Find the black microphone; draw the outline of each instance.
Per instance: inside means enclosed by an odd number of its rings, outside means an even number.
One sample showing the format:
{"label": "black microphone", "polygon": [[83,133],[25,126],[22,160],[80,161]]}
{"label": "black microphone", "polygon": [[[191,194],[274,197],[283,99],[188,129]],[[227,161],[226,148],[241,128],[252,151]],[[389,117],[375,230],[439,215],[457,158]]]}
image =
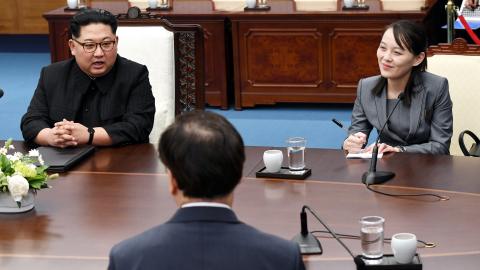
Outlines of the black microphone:
{"label": "black microphone", "polygon": [[3,97],[4,93],[4,92],[1,88],[0,90],[0,98]]}
{"label": "black microphone", "polygon": [[323,225],[326,229],[340,244],[350,255],[353,259],[357,267],[357,269],[364,269],[366,265],[364,261],[363,260],[361,255],[355,256],[354,255],[352,251],[346,246],[336,234],[334,231],[329,228],[325,222],[323,222],[321,218],[316,214],[314,210],[312,210],[309,206],[305,205],[302,208],[301,216],[303,214],[307,215],[306,214],[305,210],[308,210],[316,219],[318,221]]}
{"label": "black microphone", "polygon": [[379,133],[374,145],[372,152],[372,157],[369,170],[362,175],[362,182],[367,185],[380,184],[385,182],[391,179],[395,176],[395,173],[386,171],[376,171],[377,160],[378,150],[378,143],[386,125],[396,109],[398,105],[404,98],[404,94],[403,92],[398,95],[396,104],[387,118]]}
{"label": "black microphone", "polygon": [[305,210],[305,205],[300,213],[301,227],[301,232],[293,237],[292,241],[298,244],[302,255],[322,254],[323,250],[321,245],[317,238],[311,233],[308,232],[307,218]]}

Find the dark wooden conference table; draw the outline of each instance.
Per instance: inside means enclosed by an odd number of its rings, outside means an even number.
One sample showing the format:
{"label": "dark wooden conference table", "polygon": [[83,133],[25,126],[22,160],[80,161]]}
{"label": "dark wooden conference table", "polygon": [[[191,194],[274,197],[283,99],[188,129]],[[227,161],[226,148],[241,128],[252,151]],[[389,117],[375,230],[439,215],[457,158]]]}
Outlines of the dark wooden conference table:
{"label": "dark wooden conference table", "polygon": [[[299,215],[302,205],[309,205],[338,233],[359,234],[359,220],[362,216],[379,215],[386,219],[385,232],[386,238],[398,232],[413,232],[419,239],[437,244],[436,248],[418,248],[426,269],[478,269],[480,262],[480,178],[480,158],[437,156],[399,153],[386,156],[378,162],[378,170],[391,170],[397,174],[395,179],[377,189],[388,192],[407,193],[431,192],[450,197],[449,201],[437,201],[427,198],[394,198],[376,194],[366,189],[360,182],[361,175],[369,166],[369,160],[346,160],[342,150],[307,149],[306,156],[307,167],[312,168],[312,175],[305,180],[288,180],[255,178],[255,171],[262,167],[261,158],[265,147],[246,147],[247,159],[244,168],[244,178],[235,193],[234,209],[240,219],[262,230],[289,239],[300,231]],[[52,188],[38,192],[35,209],[23,214],[0,215],[0,269],[83,269],[105,269],[108,264],[108,253],[113,244],[168,220],[177,208],[169,194],[167,177],[153,145],[144,144],[112,148],[98,149],[92,157],[50,183]],[[325,254],[304,257],[307,269],[355,269],[352,260],[336,241],[326,236],[320,236]],[[356,240],[344,240],[356,255],[360,253],[360,242]],[[322,226],[309,215],[309,230],[322,230]],[[385,253],[391,253],[388,242],[385,246]],[[22,150],[23,144],[17,141],[16,148]]]}

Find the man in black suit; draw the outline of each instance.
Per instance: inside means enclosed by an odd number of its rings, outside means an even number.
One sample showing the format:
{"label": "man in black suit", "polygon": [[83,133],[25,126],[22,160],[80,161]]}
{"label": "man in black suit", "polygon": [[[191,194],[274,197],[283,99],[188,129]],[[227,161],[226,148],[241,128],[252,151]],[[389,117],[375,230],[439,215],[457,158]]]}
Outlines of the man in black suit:
{"label": "man in black suit", "polygon": [[210,112],[192,112],[180,115],[172,125],[168,127],[161,137],[159,145],[160,158],[167,168],[170,184],[170,192],[180,208],[170,220],[139,235],[124,241],[114,246],[110,254],[109,270],[168,269],[182,270],[201,269],[215,270],[236,269],[246,270],[267,269],[275,270],[290,269],[305,269],[298,245],[271,235],[259,231],[254,228],[239,221],[231,208],[233,200],[233,192],[242,177],[242,171],[245,158],[243,140],[233,126],[223,117]]}
{"label": "man in black suit", "polygon": [[106,10],[98,9],[86,9],[79,12],[71,19],[70,26],[71,38],[68,43],[73,58],[52,64],[42,69],[38,85],[27,111],[21,122],[21,128],[25,141],[34,142],[39,145],[48,145],[58,147],[72,147],[85,144],[100,145],[113,145],[148,142],[148,137],[153,125],[155,110],[155,104],[146,66],[134,62],[117,55],[117,48],[118,38],[116,32],[118,22],[115,16]]}

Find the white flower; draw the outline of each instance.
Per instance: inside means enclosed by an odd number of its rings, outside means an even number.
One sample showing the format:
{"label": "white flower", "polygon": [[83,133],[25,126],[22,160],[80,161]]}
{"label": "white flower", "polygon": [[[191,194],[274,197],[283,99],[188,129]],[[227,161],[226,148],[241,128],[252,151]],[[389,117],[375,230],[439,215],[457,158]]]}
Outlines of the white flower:
{"label": "white flower", "polygon": [[15,152],[14,155],[16,157],[19,159],[21,159],[23,157],[23,153],[19,152]]}
{"label": "white flower", "polygon": [[13,198],[16,202],[20,202],[21,201],[23,196],[27,195],[29,188],[29,184],[28,182],[23,176],[19,175],[12,175],[14,176],[7,177],[8,187],[10,193]]}
{"label": "white flower", "polygon": [[19,157],[14,155],[6,155],[7,159],[8,159],[12,162],[18,161],[19,159]]}
{"label": "white flower", "polygon": [[39,151],[37,149],[33,149],[29,151],[28,156],[33,157],[39,157],[40,155]]}
{"label": "white flower", "polygon": [[44,165],[44,161],[41,155],[38,156],[38,162],[41,163],[39,164],[43,166]]}
{"label": "white flower", "polygon": [[6,148],[0,148],[0,155],[6,155],[8,151]]}
{"label": "white flower", "polygon": [[9,144],[9,149],[13,149],[11,150],[15,149],[14,145],[12,143],[10,146]]}

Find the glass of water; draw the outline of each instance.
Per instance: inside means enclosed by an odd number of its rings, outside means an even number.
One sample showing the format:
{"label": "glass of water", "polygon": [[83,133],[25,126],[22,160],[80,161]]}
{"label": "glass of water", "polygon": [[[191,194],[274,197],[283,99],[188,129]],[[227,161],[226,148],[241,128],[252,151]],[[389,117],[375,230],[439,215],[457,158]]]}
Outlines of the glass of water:
{"label": "glass of water", "polygon": [[361,228],[360,237],[361,235],[361,240],[362,254],[365,259],[373,259],[371,260],[381,259],[383,256],[384,229],[384,218],[377,216],[368,216],[361,218],[360,222]]}
{"label": "glass of water", "polygon": [[85,8],[87,7],[87,3],[86,0],[78,0],[78,8]]}
{"label": "glass of water", "polygon": [[261,8],[265,8],[267,5],[267,0],[258,0],[258,7]]}
{"label": "glass of water", "polygon": [[286,144],[287,142],[287,148],[288,160],[289,170],[292,171],[300,171],[305,169],[305,157],[306,139],[302,137],[293,137],[288,139],[287,138]]}

